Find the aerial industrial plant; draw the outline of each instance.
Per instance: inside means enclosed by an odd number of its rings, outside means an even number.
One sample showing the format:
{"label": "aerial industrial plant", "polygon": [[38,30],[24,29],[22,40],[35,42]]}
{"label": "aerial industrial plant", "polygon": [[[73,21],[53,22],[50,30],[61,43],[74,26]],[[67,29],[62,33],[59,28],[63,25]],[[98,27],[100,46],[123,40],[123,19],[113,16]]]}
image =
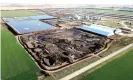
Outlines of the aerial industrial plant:
{"label": "aerial industrial plant", "polygon": [[[82,8],[49,8],[47,9],[33,9],[23,10],[23,13],[27,11],[32,13],[36,12],[37,15],[18,16],[16,15],[12,17],[7,16],[3,14],[2,15],[1,20],[2,30],[7,30],[11,36],[13,36],[14,41],[15,39],[15,44],[11,42],[10,44],[20,46],[20,48],[18,52],[14,52],[16,56],[15,58],[10,60],[18,60],[22,58],[22,62],[24,64],[26,63],[24,62],[23,62],[25,58],[26,57],[18,56],[17,55],[21,53],[21,49],[23,50],[22,55],[24,54],[27,58],[28,59],[31,59],[39,71],[33,72],[37,76],[34,80],[44,80],[48,78],[51,80],[72,80],[75,78],[78,80],[82,79],[81,76],[88,71],[90,71],[89,73],[96,70],[99,65],[101,66],[102,65],[107,61],[113,58],[117,55],[125,51],[133,46],[133,27],[132,23],[133,19],[133,15],[127,15],[121,14],[121,15],[113,13],[105,13],[101,11],[102,9],[98,12],[92,9],[88,10],[88,8],[80,9]],[[4,75],[2,75],[3,80],[11,79]],[[12,79],[16,80],[20,80],[20,78],[12,77]],[[30,80],[29,75],[24,79],[26,80]],[[5,36],[2,37],[4,42],[5,39],[4,39],[7,33],[5,31]],[[12,64],[17,64],[17,63],[13,61]],[[20,10],[13,10],[12,12],[18,11]],[[20,65],[14,65],[15,67],[19,66],[20,68]],[[8,12],[3,10],[3,13]],[[76,77],[80,75],[80,78]],[[27,65],[28,63],[29,65],[28,61],[27,59]],[[31,70],[26,71],[30,72]],[[32,74],[32,73],[28,73],[28,74]],[[8,62],[7,65],[9,65]],[[17,46],[16,49],[17,51]]]}

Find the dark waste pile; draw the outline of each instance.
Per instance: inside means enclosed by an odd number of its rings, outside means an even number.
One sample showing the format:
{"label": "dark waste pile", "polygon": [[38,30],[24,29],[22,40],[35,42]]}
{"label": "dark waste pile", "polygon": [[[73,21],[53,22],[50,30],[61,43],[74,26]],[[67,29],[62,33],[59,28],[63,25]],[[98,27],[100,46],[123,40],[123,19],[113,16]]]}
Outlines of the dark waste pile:
{"label": "dark waste pile", "polygon": [[83,31],[79,29],[73,28],[71,29],[65,29],[53,30],[38,32],[30,34],[26,34],[21,36],[20,39],[25,48],[27,48],[28,51],[31,52],[32,55],[38,63],[46,69],[46,67],[55,67],[63,65],[65,63],[72,63],[79,59],[84,57],[92,53],[98,52],[101,48],[103,48],[107,39],[107,38],[102,36],[91,33],[84,31]]}

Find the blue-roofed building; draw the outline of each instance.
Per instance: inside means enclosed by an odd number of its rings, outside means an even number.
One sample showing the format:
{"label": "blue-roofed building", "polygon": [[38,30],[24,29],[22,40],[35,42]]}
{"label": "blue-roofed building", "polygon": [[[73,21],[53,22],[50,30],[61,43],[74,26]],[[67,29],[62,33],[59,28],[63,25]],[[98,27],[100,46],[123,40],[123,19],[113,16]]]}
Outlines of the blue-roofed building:
{"label": "blue-roofed building", "polygon": [[32,19],[38,19],[36,20],[45,19],[54,19],[58,18],[53,16],[47,15],[40,15],[36,16],[28,16]]}
{"label": "blue-roofed building", "polygon": [[115,29],[117,28],[113,28],[105,26],[93,24],[89,26],[87,25],[83,25],[79,28],[83,30],[84,30],[95,33],[109,37],[110,36],[114,35],[115,33],[114,32],[118,33],[122,31]]}
{"label": "blue-roofed building", "polygon": [[22,21],[27,20],[38,20],[45,19],[43,20],[48,19],[56,19],[58,18],[53,16],[47,15],[39,15],[37,16],[33,16],[19,17],[7,17],[1,18],[4,20],[2,21],[8,22],[17,21],[21,21],[24,20]]}
{"label": "blue-roofed building", "polygon": [[27,20],[23,21],[19,21],[7,22],[7,24],[19,34],[30,33],[30,32],[41,31],[50,29],[54,29],[55,27],[49,24],[42,22],[38,20]]}
{"label": "blue-roofed building", "polygon": [[58,18],[53,16],[47,15],[39,15],[37,16],[33,16],[19,17],[5,17],[1,19],[5,22],[7,23],[5,24],[7,24],[14,30],[19,34],[29,33],[32,32],[46,30],[55,28],[55,27],[49,24],[45,23],[39,20],[48,20],[55,21],[57,20],[54,20]]}
{"label": "blue-roofed building", "polygon": [[2,17],[3,21],[8,22],[18,21],[31,20],[31,18],[29,17],[11,17],[13,18],[10,17],[8,18],[3,18]]}
{"label": "blue-roofed building", "polygon": [[2,18],[4,22],[7,22],[14,21],[14,18]]}

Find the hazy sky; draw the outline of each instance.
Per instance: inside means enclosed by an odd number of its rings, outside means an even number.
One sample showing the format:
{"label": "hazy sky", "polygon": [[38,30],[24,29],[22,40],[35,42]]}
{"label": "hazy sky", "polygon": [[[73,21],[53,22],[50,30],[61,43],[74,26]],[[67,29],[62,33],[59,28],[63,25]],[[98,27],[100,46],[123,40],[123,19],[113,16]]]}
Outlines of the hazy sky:
{"label": "hazy sky", "polygon": [[24,4],[27,3],[34,4],[38,3],[45,4],[128,4],[133,5],[133,0],[0,0],[0,3],[20,3]]}

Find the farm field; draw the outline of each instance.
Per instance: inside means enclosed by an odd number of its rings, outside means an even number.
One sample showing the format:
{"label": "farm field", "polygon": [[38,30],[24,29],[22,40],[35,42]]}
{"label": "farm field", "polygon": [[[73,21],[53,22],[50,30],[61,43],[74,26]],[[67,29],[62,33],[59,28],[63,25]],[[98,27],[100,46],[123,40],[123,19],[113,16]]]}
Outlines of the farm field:
{"label": "farm field", "polygon": [[36,80],[37,76],[38,72],[39,74],[39,70],[38,68],[33,61],[28,55],[25,51],[17,42],[14,36],[8,31],[7,30],[6,28],[2,27],[1,34],[1,47],[2,45],[1,49],[2,53],[1,51],[2,55],[1,53],[2,58],[1,56],[2,67],[1,69],[2,71],[2,79],[5,80]]}
{"label": "farm field", "polygon": [[30,16],[39,15],[39,13],[26,10],[18,10],[16,11],[1,11],[1,16],[4,17],[17,17]]}
{"label": "farm field", "polygon": [[98,24],[111,27],[115,28],[119,28],[123,26],[120,24],[120,21],[113,19],[111,19],[109,20],[98,21],[97,24]]}
{"label": "farm field", "polygon": [[106,9],[102,9],[90,8],[85,8],[88,10],[94,12],[100,12],[113,14],[126,15],[133,15],[133,11],[122,11],[116,10]]}
{"label": "farm field", "polygon": [[126,22],[124,23],[128,26],[133,26],[133,22]]}
{"label": "farm field", "polygon": [[[35,64],[34,62],[26,52],[18,43],[14,35],[10,32],[3,26],[1,28],[1,61],[2,67],[1,65],[2,75],[2,80],[37,80],[37,76],[40,74],[40,70],[39,69]],[[37,13],[30,12],[24,11],[26,12],[23,12],[24,10],[20,11],[2,11],[2,17],[9,17],[18,16],[22,16],[37,15]]]}
{"label": "farm field", "polygon": [[133,78],[133,68],[132,70],[133,66],[133,63],[131,62],[133,58],[133,49],[131,50],[121,57],[118,58],[108,63],[102,67],[95,71],[84,77],[83,78],[82,80],[132,80]]}

